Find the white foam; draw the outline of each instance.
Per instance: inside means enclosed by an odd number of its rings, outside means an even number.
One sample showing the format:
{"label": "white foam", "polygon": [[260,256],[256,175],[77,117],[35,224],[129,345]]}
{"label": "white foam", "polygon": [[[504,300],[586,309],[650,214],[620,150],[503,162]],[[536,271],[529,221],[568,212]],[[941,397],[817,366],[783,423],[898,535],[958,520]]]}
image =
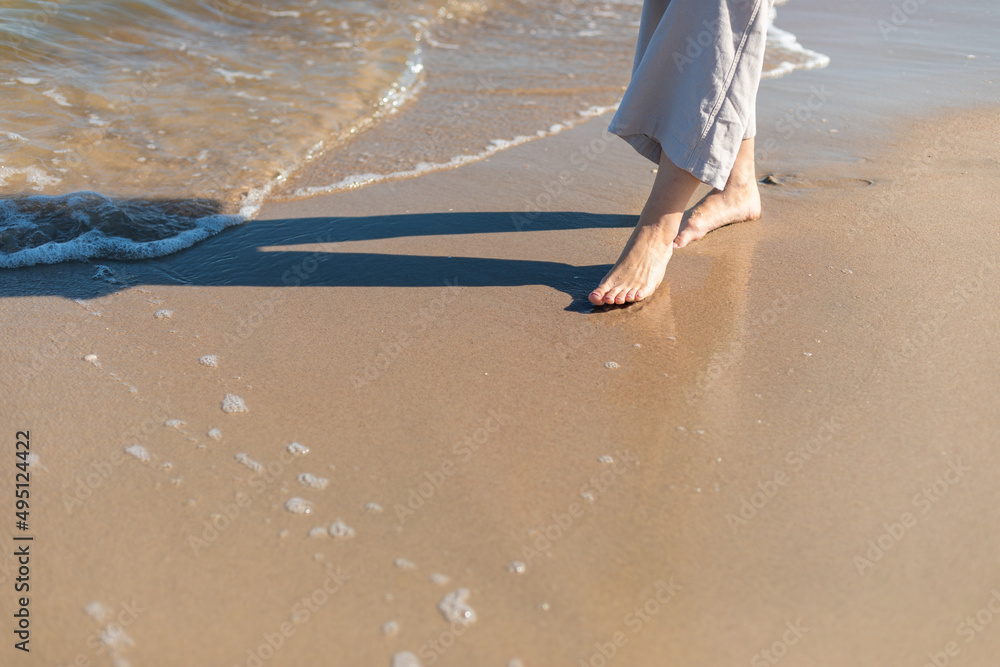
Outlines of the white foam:
{"label": "white foam", "polygon": [[[194,221],[194,226],[168,238],[153,241],[139,242],[119,237],[108,236],[98,229],[92,229],[70,240],[61,242],[51,241],[44,244],[0,255],[0,268],[13,268],[70,261],[85,261],[102,257],[113,257],[133,260],[164,256],[186,248],[227,228],[245,222],[248,216],[240,215],[211,215]],[[37,191],[61,181],[36,167],[17,169],[0,166],[0,186],[7,186],[7,180],[11,175],[23,174]]]}
{"label": "white foam", "polygon": [[795,35],[779,28],[774,25],[776,11],[773,7],[770,12],[767,36],[766,52],[772,57],[776,54],[786,54],[793,60],[784,60],[775,67],[761,73],[763,78],[777,78],[799,69],[807,70],[829,66],[830,58],[824,54],[804,48],[798,41]]}
{"label": "white foam", "polygon": [[296,190],[295,196],[311,196],[331,193],[354,189],[381,182],[417,177],[426,174],[455,168],[471,163],[483,160],[503,150],[524,144],[537,139],[553,136],[573,127],[594,117],[616,109],[618,105],[602,107],[592,106],[577,112],[577,117],[551,126],[549,130],[539,130],[533,135],[523,135],[508,139],[495,139],[479,153],[457,156],[446,162],[429,163],[425,162],[418,163],[413,169],[394,172],[388,174],[366,173],[353,175],[327,186],[313,186]]}
{"label": "white foam", "polygon": [[125,448],[125,451],[139,460],[143,462],[148,462],[151,460],[151,456],[147,449],[141,445],[135,444]]}
{"label": "white foam", "polygon": [[519,561],[515,560],[508,564],[507,568],[509,572],[517,574],[522,574],[526,572],[527,566],[523,561]]}
{"label": "white foam", "polygon": [[42,79],[31,77],[19,77],[15,80],[25,85],[36,85],[40,83]]}
{"label": "white foam", "polygon": [[606,464],[613,464],[614,460],[612,456],[608,455],[603,455],[598,458],[599,462]]}
{"label": "white foam", "polygon": [[262,74],[255,74],[246,72],[227,70],[220,67],[214,69],[214,71],[224,77],[228,84],[234,84],[238,79],[255,80],[263,80],[270,77],[270,73],[266,71]]}
{"label": "white foam", "polygon": [[165,422],[164,426],[180,429],[186,426],[186,422],[182,420],[178,419],[170,419]]}
{"label": "white foam", "polygon": [[372,513],[379,513],[383,512],[383,508],[380,504],[373,502],[369,502],[365,504],[365,510]]}
{"label": "white foam", "polygon": [[207,432],[207,436],[214,440],[218,441],[222,439],[222,433],[220,429],[216,428],[212,428]]}
{"label": "white foam", "polygon": [[89,616],[99,623],[104,621],[113,611],[105,605],[98,601],[93,601],[84,606],[84,610]]}
{"label": "white foam", "polygon": [[309,537],[325,537],[329,535],[328,528],[321,526],[312,528],[308,533]]}
{"label": "white foam", "polygon": [[310,514],[313,510],[313,506],[310,502],[298,497],[294,497],[287,500],[284,506],[287,511],[294,514],[303,515]]}
{"label": "white foam", "polygon": [[429,578],[431,582],[442,586],[447,585],[451,581],[450,577],[444,574],[438,573],[433,573]]}
{"label": "white foam", "polygon": [[381,630],[384,635],[388,637],[393,637],[399,634],[400,628],[399,623],[393,620],[391,620],[386,622],[382,624]]}
{"label": "white foam", "polygon": [[242,464],[256,473],[260,473],[265,470],[265,466],[249,457],[246,453],[237,453],[234,457],[236,461]]}
{"label": "white foam", "polygon": [[317,489],[325,489],[329,483],[328,479],[316,476],[310,473],[303,473],[298,476],[298,480],[302,485]]}
{"label": "white foam", "polygon": [[41,94],[55,101],[58,105],[67,107],[72,106],[65,97],[54,88],[44,91]]}
{"label": "white foam", "polygon": [[224,412],[232,414],[235,413],[244,413],[248,412],[248,408],[242,398],[233,394],[226,394],[221,404],[221,408]]}
{"label": "white foam", "polygon": [[303,456],[309,453],[310,449],[306,446],[296,442],[293,442],[286,446],[287,451],[297,456]]}
{"label": "white foam", "polygon": [[164,309],[157,311],[154,315],[154,317],[160,319],[170,319],[173,315],[173,311]]}
{"label": "white foam", "polygon": [[395,566],[400,569],[412,570],[417,569],[417,565],[411,561],[403,558],[397,558],[394,562]]}
{"label": "white foam", "polygon": [[218,367],[219,364],[217,355],[205,355],[199,358],[199,364],[213,368]]}
{"label": "white foam", "polygon": [[355,530],[338,518],[338,519],[331,524],[328,529],[329,533],[332,537],[343,539],[352,539],[355,535]]}
{"label": "white foam", "polygon": [[471,592],[466,588],[461,588],[444,596],[437,606],[439,610],[447,621],[467,626],[473,623],[477,620],[476,612],[466,603]]}
{"label": "white foam", "polygon": [[88,362],[96,366],[100,365],[97,355],[93,354],[89,354],[85,356],[84,355],[83,359]]}
{"label": "white foam", "polygon": [[[8,179],[15,176],[23,176],[26,182],[36,191],[41,191],[50,186],[53,186],[61,182],[60,178],[55,176],[36,166],[32,166],[20,168],[7,167],[0,165],[0,186],[8,186]],[[4,256],[0,254],[0,268],[7,267],[2,259]],[[22,266],[19,264],[14,264],[10,266]],[[13,222],[21,222],[21,220],[16,220]],[[11,256],[18,254],[12,253]],[[27,221],[24,217],[23,221]]]}
{"label": "white foam", "polygon": [[392,660],[391,667],[422,667],[422,664],[416,655],[408,651],[404,651],[394,655]]}
{"label": "white foam", "polygon": [[614,361],[609,361],[605,363],[605,367],[609,369],[615,370],[620,368],[620,364]]}

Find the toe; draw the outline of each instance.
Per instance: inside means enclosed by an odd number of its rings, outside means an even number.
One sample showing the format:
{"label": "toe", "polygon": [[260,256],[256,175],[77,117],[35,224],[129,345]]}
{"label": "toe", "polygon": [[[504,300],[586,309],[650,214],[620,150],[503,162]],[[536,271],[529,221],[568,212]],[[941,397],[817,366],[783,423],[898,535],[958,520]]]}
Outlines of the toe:
{"label": "toe", "polygon": [[604,303],[605,292],[599,288],[590,293],[588,300],[594,305],[600,305]]}
{"label": "toe", "polygon": [[638,290],[634,288],[627,291],[625,298],[626,302],[633,302],[637,300],[637,294]]}

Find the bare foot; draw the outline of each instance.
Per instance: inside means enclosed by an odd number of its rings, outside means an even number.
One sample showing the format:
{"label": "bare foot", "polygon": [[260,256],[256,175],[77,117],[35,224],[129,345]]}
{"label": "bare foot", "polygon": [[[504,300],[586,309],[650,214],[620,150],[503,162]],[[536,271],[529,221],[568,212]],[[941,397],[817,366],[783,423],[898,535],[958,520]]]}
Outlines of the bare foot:
{"label": "bare foot", "polygon": [[632,233],[615,265],[602,281],[598,288],[589,295],[589,300],[593,305],[612,304],[622,304],[643,300],[652,294],[663,278],[666,267],[671,257],[676,225],[664,224],[660,222],[644,223],[640,221]]}
{"label": "bare foot", "polygon": [[689,173],[675,166],[666,158],[662,157],[652,190],[638,222],[615,265],[588,298],[593,305],[623,304],[643,300],[650,296],[663,279],[664,272],[672,254],[673,247],[685,208],[697,186],[698,180]]}
{"label": "bare foot", "polygon": [[753,156],[753,138],[742,143],[734,166],[724,189],[715,189],[700,202],[694,208],[684,221],[673,245],[677,248],[683,248],[691,242],[698,240],[717,228],[730,224],[759,219],[761,212],[761,202],[756,177]]}

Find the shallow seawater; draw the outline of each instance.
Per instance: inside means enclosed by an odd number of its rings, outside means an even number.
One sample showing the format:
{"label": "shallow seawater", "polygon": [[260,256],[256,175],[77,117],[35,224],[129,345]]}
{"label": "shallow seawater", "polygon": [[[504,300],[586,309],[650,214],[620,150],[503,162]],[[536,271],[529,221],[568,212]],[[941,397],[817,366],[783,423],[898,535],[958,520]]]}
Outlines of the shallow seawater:
{"label": "shallow seawater", "polygon": [[[277,192],[295,197],[456,166],[522,142],[561,131],[616,103],[627,80],[641,6],[639,0],[609,0],[595,3],[513,0],[352,0],[275,0],[265,3],[236,0],[113,0],[83,3],[17,0],[0,7],[0,85],[6,102],[0,110],[0,268],[96,258],[144,259],[174,252],[253,217],[266,197]],[[442,101],[414,120],[417,127],[448,128],[435,134],[410,133],[389,150],[351,156],[353,140],[392,115],[411,113],[426,86]],[[824,64],[820,55],[801,49],[789,33],[775,32],[766,69],[773,74]],[[490,103],[468,110],[469,101],[481,93]]]}

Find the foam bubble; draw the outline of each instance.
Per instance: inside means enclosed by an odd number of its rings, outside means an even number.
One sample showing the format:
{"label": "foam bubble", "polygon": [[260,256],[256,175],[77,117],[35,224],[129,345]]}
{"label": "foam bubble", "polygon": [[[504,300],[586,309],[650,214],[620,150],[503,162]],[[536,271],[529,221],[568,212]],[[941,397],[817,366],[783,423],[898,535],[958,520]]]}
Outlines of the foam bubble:
{"label": "foam bubble", "polygon": [[212,428],[207,432],[207,436],[217,441],[221,440],[222,436],[221,430],[217,428]]}
{"label": "foam bubble", "polygon": [[232,414],[235,413],[243,413],[248,412],[248,408],[241,397],[233,394],[226,394],[222,402],[221,407],[224,412]]}
{"label": "foam bubble", "polygon": [[323,537],[328,536],[328,528],[321,526],[312,528],[308,533],[309,537]]}
{"label": "foam bubble", "polygon": [[237,453],[234,458],[240,463],[244,465],[256,473],[262,473],[265,469],[264,465],[252,459],[245,453]]}
{"label": "foam bubble", "polygon": [[429,578],[431,582],[441,586],[446,585],[451,581],[450,577],[444,574],[438,573],[433,573]]}
{"label": "foam bubble", "polygon": [[594,503],[596,500],[596,496],[591,492],[585,491],[580,494],[581,498],[585,499],[590,503]]}
{"label": "foam bubble", "polygon": [[507,664],[507,667],[524,667],[524,666],[523,662],[519,659],[514,658],[516,659],[509,660]]}
{"label": "foam bubble", "polygon": [[297,456],[303,456],[309,453],[310,449],[306,446],[296,442],[293,442],[286,446],[287,451]]}
{"label": "foam bubble", "polygon": [[329,482],[328,479],[316,476],[309,473],[303,473],[298,476],[298,481],[303,485],[318,489],[325,489]]}
{"label": "foam bubble", "polygon": [[169,419],[164,424],[165,426],[180,429],[186,426],[186,422],[182,420],[178,419]]}
{"label": "foam bubble", "polygon": [[205,355],[199,358],[199,364],[214,368],[219,366],[218,357],[215,355]]}
{"label": "foam bubble", "polygon": [[153,316],[159,319],[170,319],[173,315],[173,311],[165,309],[163,309],[156,312]]}
{"label": "foam bubble", "polygon": [[477,620],[476,612],[466,603],[471,592],[466,588],[461,588],[444,596],[437,606],[439,610],[447,621],[467,626],[473,623]]}
{"label": "foam bubble", "polygon": [[47,90],[42,92],[42,94],[51,99],[61,106],[72,106],[65,97],[54,88]]}
{"label": "foam bubble", "polygon": [[349,539],[355,537],[355,530],[338,518],[338,519],[329,526],[328,532],[333,537],[343,539]]}
{"label": "foam bubble", "polygon": [[313,504],[299,497],[294,497],[287,500],[284,506],[287,511],[294,514],[304,515],[312,513],[313,509]]}
{"label": "foam bubble", "polygon": [[620,368],[620,364],[614,361],[609,361],[605,363],[605,367],[609,369],[615,370]]}
{"label": "foam bubble", "polygon": [[125,448],[126,452],[143,462],[148,462],[151,460],[151,456],[146,448],[139,444],[135,444]]}
{"label": "foam bubble", "polygon": [[614,460],[612,456],[608,455],[603,455],[598,458],[599,462],[606,464],[613,464]]}
{"label": "foam bubble", "polygon": [[523,561],[519,561],[515,560],[508,564],[507,568],[509,572],[518,574],[522,574],[526,572],[527,565]]}
{"label": "foam bubble", "polygon": [[393,657],[391,667],[422,667],[422,664],[414,653],[407,651],[396,653]]}
{"label": "foam bubble", "polygon": [[408,570],[417,569],[417,565],[411,561],[403,558],[397,558],[394,562],[395,566],[400,569],[406,569]]}
{"label": "foam bubble", "polygon": [[399,623],[393,620],[385,622],[382,626],[381,630],[384,635],[388,637],[393,637],[399,634],[400,628]]}
{"label": "foam bubble", "polygon": [[373,502],[369,502],[365,504],[365,510],[372,513],[379,513],[383,512],[383,508],[380,504]]}
{"label": "foam bubble", "polygon": [[93,354],[89,354],[85,356],[84,355],[83,359],[88,362],[96,366],[100,365],[97,355]]}
{"label": "foam bubble", "polygon": [[110,616],[113,611],[105,605],[98,601],[93,601],[84,606],[84,611],[96,621],[101,622]]}

